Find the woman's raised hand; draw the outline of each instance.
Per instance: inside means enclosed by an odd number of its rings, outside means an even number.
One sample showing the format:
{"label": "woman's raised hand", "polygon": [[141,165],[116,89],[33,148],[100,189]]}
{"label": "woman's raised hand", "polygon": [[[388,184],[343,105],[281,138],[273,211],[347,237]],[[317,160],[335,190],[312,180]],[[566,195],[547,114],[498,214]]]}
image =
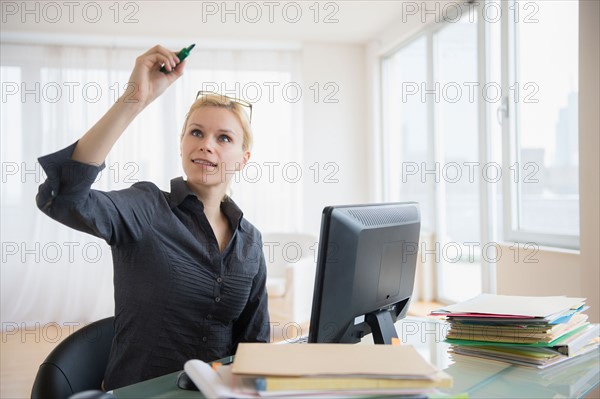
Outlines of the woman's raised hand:
{"label": "woman's raised hand", "polygon": [[[158,97],[175,81],[182,75],[185,65],[185,61],[181,62],[175,53],[159,45],[156,45],[143,54],[137,57],[134,68],[131,74],[127,88],[122,96],[123,101],[131,103],[139,103],[140,107],[145,107]],[[164,73],[160,71],[163,64],[168,73]]]}
{"label": "woman's raised hand", "polygon": [[[123,94],[93,127],[84,134],[78,142],[72,155],[72,159],[77,161],[95,165],[99,165],[103,162],[115,143],[127,127],[144,108],[164,92],[166,88],[182,75],[185,65],[185,61],[179,62],[176,54],[160,46],[155,46],[137,58],[126,89]],[[164,65],[168,73],[164,73],[159,70]]]}

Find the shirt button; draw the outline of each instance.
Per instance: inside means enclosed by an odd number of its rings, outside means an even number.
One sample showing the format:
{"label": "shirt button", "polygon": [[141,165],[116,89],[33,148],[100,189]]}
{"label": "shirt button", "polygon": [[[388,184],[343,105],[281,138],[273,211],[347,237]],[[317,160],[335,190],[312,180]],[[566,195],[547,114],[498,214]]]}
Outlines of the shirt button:
{"label": "shirt button", "polygon": [[51,191],[51,196],[54,197],[56,197],[56,191],[54,190]]}
{"label": "shirt button", "polygon": [[209,320],[210,320],[214,317],[210,314],[209,314],[205,317]]}
{"label": "shirt button", "polygon": [[220,302],[221,300],[221,298],[220,297],[216,297],[214,300],[216,301],[214,302]]}
{"label": "shirt button", "polygon": [[207,342],[207,338],[205,335],[203,338],[202,336],[202,341],[205,342]]}
{"label": "shirt button", "polygon": [[223,281],[222,277],[218,277],[216,280],[217,283],[221,283]]}

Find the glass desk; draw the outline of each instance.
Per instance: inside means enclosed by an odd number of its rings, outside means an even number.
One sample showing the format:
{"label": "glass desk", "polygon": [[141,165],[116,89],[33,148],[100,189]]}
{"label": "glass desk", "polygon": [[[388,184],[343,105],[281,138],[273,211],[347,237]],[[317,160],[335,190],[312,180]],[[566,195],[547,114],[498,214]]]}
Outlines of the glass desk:
{"label": "glass desk", "polygon": [[[452,356],[448,354],[449,345],[443,342],[448,326],[445,322],[429,319],[407,318],[396,323],[397,334],[403,343],[413,345],[425,359],[452,376],[454,380],[453,388],[440,390],[442,396],[456,397],[483,398],[575,398],[584,397],[599,386],[600,380],[600,354],[598,350],[561,365],[557,365],[545,370],[540,370],[517,366],[502,362],[461,356]],[[114,394],[118,399],[149,398],[203,398],[202,394],[196,391],[186,391],[178,389],[176,385],[177,372],[115,390]],[[364,338],[362,344],[372,344],[371,335]]]}

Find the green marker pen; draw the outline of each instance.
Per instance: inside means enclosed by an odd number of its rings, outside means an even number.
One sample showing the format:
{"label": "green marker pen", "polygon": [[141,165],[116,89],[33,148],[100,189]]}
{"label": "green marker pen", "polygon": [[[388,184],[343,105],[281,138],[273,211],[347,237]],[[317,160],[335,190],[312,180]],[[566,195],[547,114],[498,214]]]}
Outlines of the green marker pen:
{"label": "green marker pen", "polygon": [[[178,54],[177,52],[177,56],[181,62],[186,58],[187,58],[192,49],[195,47],[195,44],[193,44],[186,48],[183,48]],[[160,70],[161,72],[165,73],[169,73],[169,71],[164,67],[166,66],[162,66]]]}

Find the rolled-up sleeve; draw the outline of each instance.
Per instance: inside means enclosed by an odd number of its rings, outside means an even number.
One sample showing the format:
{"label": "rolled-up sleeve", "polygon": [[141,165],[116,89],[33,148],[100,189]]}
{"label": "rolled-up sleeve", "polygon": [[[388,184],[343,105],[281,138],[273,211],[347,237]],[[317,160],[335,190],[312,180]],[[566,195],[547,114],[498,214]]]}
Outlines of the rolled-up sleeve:
{"label": "rolled-up sleeve", "polygon": [[144,226],[149,223],[153,197],[160,193],[157,187],[149,183],[137,183],[129,189],[107,192],[90,189],[104,166],[104,164],[97,166],[73,160],[72,155],[77,143],[75,143],[66,148],[38,159],[48,178],[40,185],[36,199],[38,208],[50,217],[65,225],[104,239],[110,245],[117,245],[137,241],[141,236]]}

